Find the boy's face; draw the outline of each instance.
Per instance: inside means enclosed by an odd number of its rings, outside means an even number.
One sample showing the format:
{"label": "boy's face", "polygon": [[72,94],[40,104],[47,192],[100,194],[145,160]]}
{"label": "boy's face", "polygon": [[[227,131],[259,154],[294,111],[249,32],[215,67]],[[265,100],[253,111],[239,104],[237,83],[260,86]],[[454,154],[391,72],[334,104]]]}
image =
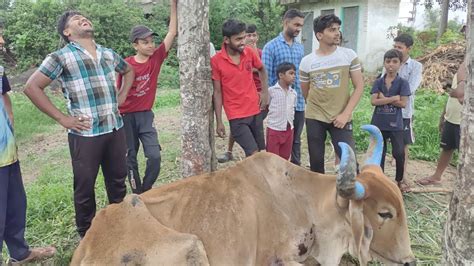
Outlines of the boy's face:
{"label": "boy's face", "polygon": [[233,34],[230,38],[228,37],[224,37],[224,42],[228,47],[236,52],[240,53],[244,51],[245,45],[246,35],[245,31],[242,32],[238,34],[234,35]]}
{"label": "boy's face", "polygon": [[0,33],[0,51],[3,51],[4,46],[5,42],[2,35]]}
{"label": "boy's face", "polygon": [[333,23],[330,27],[326,28],[323,32],[317,32],[316,36],[320,43],[325,43],[325,44],[330,46],[335,45],[339,45],[340,43],[340,35],[341,37],[340,25],[336,23]]}
{"label": "boy's face", "polygon": [[304,18],[298,17],[296,17],[292,19],[285,19],[284,22],[284,31],[286,35],[293,38],[298,36],[299,34],[302,30],[304,22]]}
{"label": "boy's face", "polygon": [[407,47],[404,43],[400,42],[394,42],[393,48],[399,51],[403,54],[403,58],[407,58],[410,51],[411,47]]}
{"label": "boy's face", "polygon": [[392,74],[397,73],[401,65],[401,62],[399,58],[397,57],[393,58],[388,58],[384,59],[384,65],[386,72]]}
{"label": "boy's face", "polygon": [[257,32],[252,32],[254,33],[246,33],[246,41],[245,39],[246,45],[247,45],[251,46],[256,47],[258,40],[258,36]]}
{"label": "boy's face", "polygon": [[293,84],[295,80],[296,74],[295,70],[291,69],[284,73],[280,73],[279,76],[280,80],[289,85]]}
{"label": "boy's face", "polygon": [[155,47],[155,42],[153,36],[149,36],[144,39],[137,39],[137,40],[134,44],[133,42],[133,46],[137,53],[138,54],[145,56],[149,56],[153,55],[156,45]]}

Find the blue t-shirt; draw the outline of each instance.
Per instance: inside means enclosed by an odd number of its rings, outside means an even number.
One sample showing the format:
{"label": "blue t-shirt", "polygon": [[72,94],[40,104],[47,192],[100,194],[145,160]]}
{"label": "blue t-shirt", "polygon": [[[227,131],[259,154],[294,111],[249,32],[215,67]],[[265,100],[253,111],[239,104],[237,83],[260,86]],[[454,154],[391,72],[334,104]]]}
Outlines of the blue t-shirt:
{"label": "blue t-shirt", "polygon": [[[391,104],[385,104],[387,105],[375,106],[375,107],[371,123],[376,126],[382,131],[398,131],[403,130],[403,125],[402,108],[395,106]],[[376,80],[371,91],[371,94],[375,94],[381,92],[386,97],[390,97],[398,95],[403,96],[410,96],[411,94],[409,84],[407,80],[403,79],[399,76],[394,79],[390,88],[388,89],[385,84],[385,80],[386,74],[384,76]]]}
{"label": "blue t-shirt", "polygon": [[11,124],[5,107],[4,96],[11,89],[6,76],[4,72],[4,67],[0,66],[0,123],[0,167],[7,166],[16,162],[18,158],[17,154],[17,150],[14,136],[13,132],[13,128]]}

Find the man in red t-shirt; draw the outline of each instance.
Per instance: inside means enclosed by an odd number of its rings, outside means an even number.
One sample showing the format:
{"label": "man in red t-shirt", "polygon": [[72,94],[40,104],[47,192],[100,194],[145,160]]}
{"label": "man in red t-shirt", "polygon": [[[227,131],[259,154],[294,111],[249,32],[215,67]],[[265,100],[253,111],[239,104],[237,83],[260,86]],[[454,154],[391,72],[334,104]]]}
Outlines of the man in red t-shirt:
{"label": "man in red t-shirt", "polygon": [[[118,107],[123,117],[127,143],[128,148],[127,153],[127,163],[129,180],[133,193],[139,194],[151,189],[159,174],[161,161],[161,148],[159,144],[157,132],[154,126],[154,115],[151,110],[153,106],[155,99],[157,87],[157,81],[161,66],[167,56],[177,32],[176,0],[170,0],[171,11],[170,12],[170,20],[168,33],[162,43],[156,48],[154,40],[155,33],[150,29],[143,25],[136,26],[131,30],[130,39],[137,54],[124,59],[131,65],[135,72],[135,79],[126,99],[124,103]],[[144,154],[147,159],[145,174],[142,182],[140,178],[138,168],[137,155],[139,148],[139,141],[141,141],[144,150]],[[119,88],[122,77],[118,77]]]}
{"label": "man in red t-shirt", "polygon": [[[259,112],[268,105],[268,97],[267,74],[259,57],[251,48],[245,46],[246,32],[246,24],[236,20],[231,19],[224,22],[222,29],[224,40],[221,50],[215,56],[211,58],[212,76],[214,89],[214,104],[217,123],[217,127],[216,131],[219,137],[225,137],[225,128],[222,119],[222,107],[224,107],[230,126],[231,135],[235,140],[244,150],[247,157],[258,151],[265,149],[265,145],[263,133],[263,122]],[[255,83],[253,79],[253,69],[257,69],[261,81],[262,87],[259,97]]]}
{"label": "man in red t-shirt", "polygon": [[[252,24],[248,24],[246,28],[246,37],[245,42],[246,46],[250,47],[258,56],[261,60],[262,50],[257,47],[259,37],[258,36],[256,25]],[[227,151],[221,155],[217,157],[218,163],[224,163],[233,160],[233,156],[232,152],[235,141],[230,134],[229,138]],[[256,87],[258,93],[260,93],[262,88],[258,70],[253,68],[253,79],[255,83]],[[266,109],[261,111],[262,121],[264,120],[269,110]],[[263,126],[262,129],[263,131]]]}

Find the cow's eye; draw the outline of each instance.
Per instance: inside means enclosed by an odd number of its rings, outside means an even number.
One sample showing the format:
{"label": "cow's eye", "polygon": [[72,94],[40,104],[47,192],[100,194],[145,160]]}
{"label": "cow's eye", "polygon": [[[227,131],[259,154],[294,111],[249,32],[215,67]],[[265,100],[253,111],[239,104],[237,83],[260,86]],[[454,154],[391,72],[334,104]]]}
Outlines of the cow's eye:
{"label": "cow's eye", "polygon": [[393,218],[393,215],[389,212],[379,212],[378,214],[381,218],[385,219],[389,219]]}

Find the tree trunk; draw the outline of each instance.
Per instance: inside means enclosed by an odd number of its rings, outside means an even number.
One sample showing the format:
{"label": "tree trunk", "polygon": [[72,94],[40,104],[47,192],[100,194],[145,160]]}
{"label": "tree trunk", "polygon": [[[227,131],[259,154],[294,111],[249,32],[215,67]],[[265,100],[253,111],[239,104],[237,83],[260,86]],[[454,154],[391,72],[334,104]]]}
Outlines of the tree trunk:
{"label": "tree trunk", "polygon": [[472,26],[474,17],[473,6],[473,0],[469,0],[467,39],[468,37],[467,60],[467,83],[465,89],[465,93],[464,104],[462,114],[460,152],[458,170],[458,175],[450,203],[448,213],[448,218],[445,229],[444,244],[444,265],[474,265],[474,179],[474,86],[474,75],[473,71],[474,61],[474,30]]}
{"label": "tree trunk", "polygon": [[212,163],[214,146],[212,125],[213,121],[212,96],[213,91],[211,77],[209,46],[210,39],[209,32],[208,15],[209,11],[208,0],[178,0],[178,57],[180,61],[179,72],[180,70],[180,89],[182,114],[181,127],[182,134],[181,145],[181,164],[182,176],[186,177],[203,173],[209,172],[215,168]]}
{"label": "tree trunk", "polygon": [[440,40],[442,36],[446,31],[448,21],[449,5],[449,0],[442,0],[441,7],[441,11],[440,24],[438,29],[437,40],[438,41]]}

